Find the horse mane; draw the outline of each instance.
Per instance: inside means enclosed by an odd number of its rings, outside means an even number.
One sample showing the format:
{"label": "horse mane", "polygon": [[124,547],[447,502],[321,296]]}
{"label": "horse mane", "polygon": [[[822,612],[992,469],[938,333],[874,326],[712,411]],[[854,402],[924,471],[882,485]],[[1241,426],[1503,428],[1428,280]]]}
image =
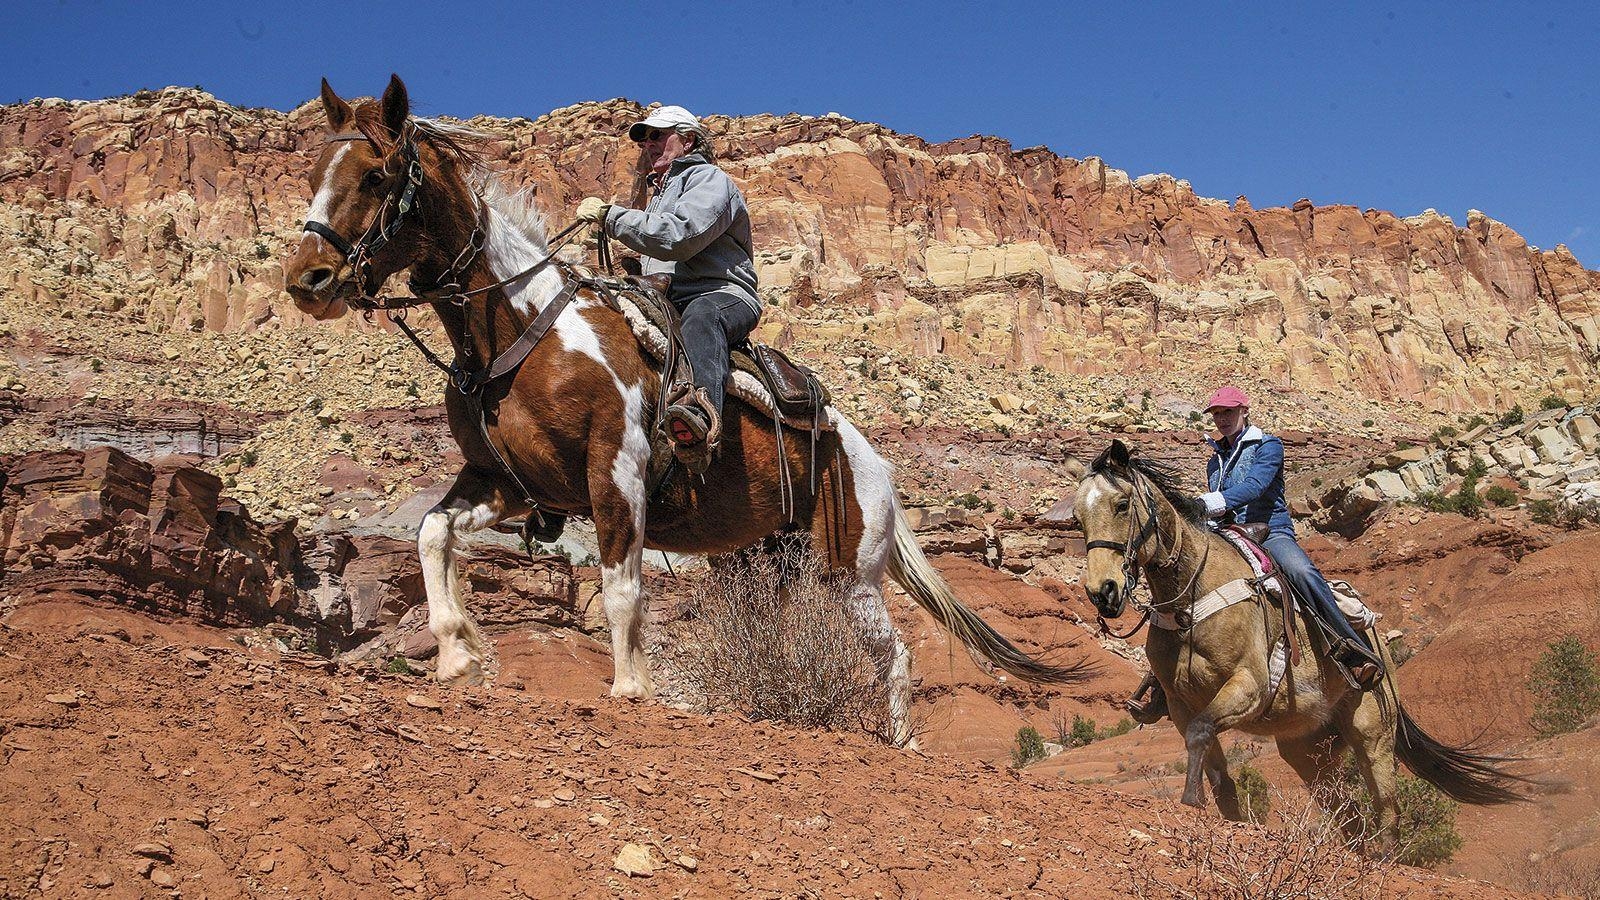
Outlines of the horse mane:
{"label": "horse mane", "polygon": [[1124,467],[1129,472],[1135,472],[1147,479],[1175,509],[1180,517],[1192,524],[1203,527],[1206,522],[1205,504],[1194,497],[1191,490],[1186,487],[1183,473],[1173,465],[1130,452],[1127,457],[1126,463],[1122,465],[1109,459],[1112,454],[1108,451],[1099,456],[1090,467],[1093,474],[1103,474],[1115,480],[1126,480],[1126,472],[1118,470]]}
{"label": "horse mane", "polygon": [[[410,116],[414,139],[429,146],[463,173],[468,189],[505,218],[510,224],[541,249],[547,247],[547,236],[542,214],[535,203],[533,188],[516,189],[507,183],[502,173],[494,171],[487,165],[485,147],[494,138],[490,134],[467,126],[426,117]],[[393,151],[396,137],[382,121],[381,103],[366,101],[354,106],[355,128],[386,153]],[[437,179],[441,174],[437,167],[424,163],[426,177]]]}

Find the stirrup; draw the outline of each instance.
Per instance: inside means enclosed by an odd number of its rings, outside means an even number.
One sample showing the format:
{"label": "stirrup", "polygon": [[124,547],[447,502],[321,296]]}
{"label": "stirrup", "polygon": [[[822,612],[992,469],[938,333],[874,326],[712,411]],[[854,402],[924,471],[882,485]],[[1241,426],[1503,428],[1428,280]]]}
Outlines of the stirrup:
{"label": "stirrup", "polygon": [[1343,638],[1333,649],[1331,655],[1336,665],[1344,671],[1352,685],[1362,691],[1372,691],[1381,685],[1385,671],[1381,657],[1362,643]]}
{"label": "stirrup", "polygon": [[[1125,708],[1132,719],[1143,725],[1152,725],[1168,715],[1168,706],[1165,694],[1153,675],[1147,675],[1136,690],[1125,702]],[[1151,694],[1148,700],[1143,699],[1147,692]]]}
{"label": "stirrup", "polygon": [[686,384],[679,387],[671,397],[661,426],[672,443],[674,456],[693,474],[703,474],[719,446],[721,434],[721,419],[704,388]]}

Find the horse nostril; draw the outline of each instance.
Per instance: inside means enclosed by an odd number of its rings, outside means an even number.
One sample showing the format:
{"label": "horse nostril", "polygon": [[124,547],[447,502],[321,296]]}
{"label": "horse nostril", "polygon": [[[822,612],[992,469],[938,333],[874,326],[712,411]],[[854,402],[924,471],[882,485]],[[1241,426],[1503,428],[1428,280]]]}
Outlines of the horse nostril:
{"label": "horse nostril", "polygon": [[312,291],[318,291],[328,286],[333,279],[334,271],[331,267],[317,267],[305,271],[298,280],[299,286]]}
{"label": "horse nostril", "polygon": [[1107,579],[1101,583],[1100,594],[1108,603],[1117,596],[1118,591],[1117,586],[1112,579]]}

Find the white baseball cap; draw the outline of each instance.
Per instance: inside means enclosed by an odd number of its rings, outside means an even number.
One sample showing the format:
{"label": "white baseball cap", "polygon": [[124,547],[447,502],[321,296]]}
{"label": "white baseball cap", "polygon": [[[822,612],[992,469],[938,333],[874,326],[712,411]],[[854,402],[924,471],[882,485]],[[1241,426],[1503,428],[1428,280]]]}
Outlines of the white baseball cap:
{"label": "white baseball cap", "polygon": [[639,142],[643,140],[648,130],[653,129],[677,131],[685,129],[703,133],[704,129],[699,120],[685,108],[673,105],[660,107],[643,120],[629,127],[628,136],[632,141]]}

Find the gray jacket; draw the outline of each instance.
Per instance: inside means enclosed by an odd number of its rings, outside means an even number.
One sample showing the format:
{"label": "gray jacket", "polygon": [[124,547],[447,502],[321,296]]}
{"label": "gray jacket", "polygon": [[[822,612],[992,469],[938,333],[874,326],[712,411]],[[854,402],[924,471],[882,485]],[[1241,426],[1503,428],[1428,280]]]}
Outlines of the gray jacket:
{"label": "gray jacket", "polygon": [[729,176],[698,153],[690,153],[674,161],[643,211],[612,205],[604,221],[608,234],[642,255],[643,274],[669,274],[672,278],[670,299],[681,308],[696,296],[719,290],[740,294],[757,312],[761,311],[753,260],[750,219],[743,196]]}

